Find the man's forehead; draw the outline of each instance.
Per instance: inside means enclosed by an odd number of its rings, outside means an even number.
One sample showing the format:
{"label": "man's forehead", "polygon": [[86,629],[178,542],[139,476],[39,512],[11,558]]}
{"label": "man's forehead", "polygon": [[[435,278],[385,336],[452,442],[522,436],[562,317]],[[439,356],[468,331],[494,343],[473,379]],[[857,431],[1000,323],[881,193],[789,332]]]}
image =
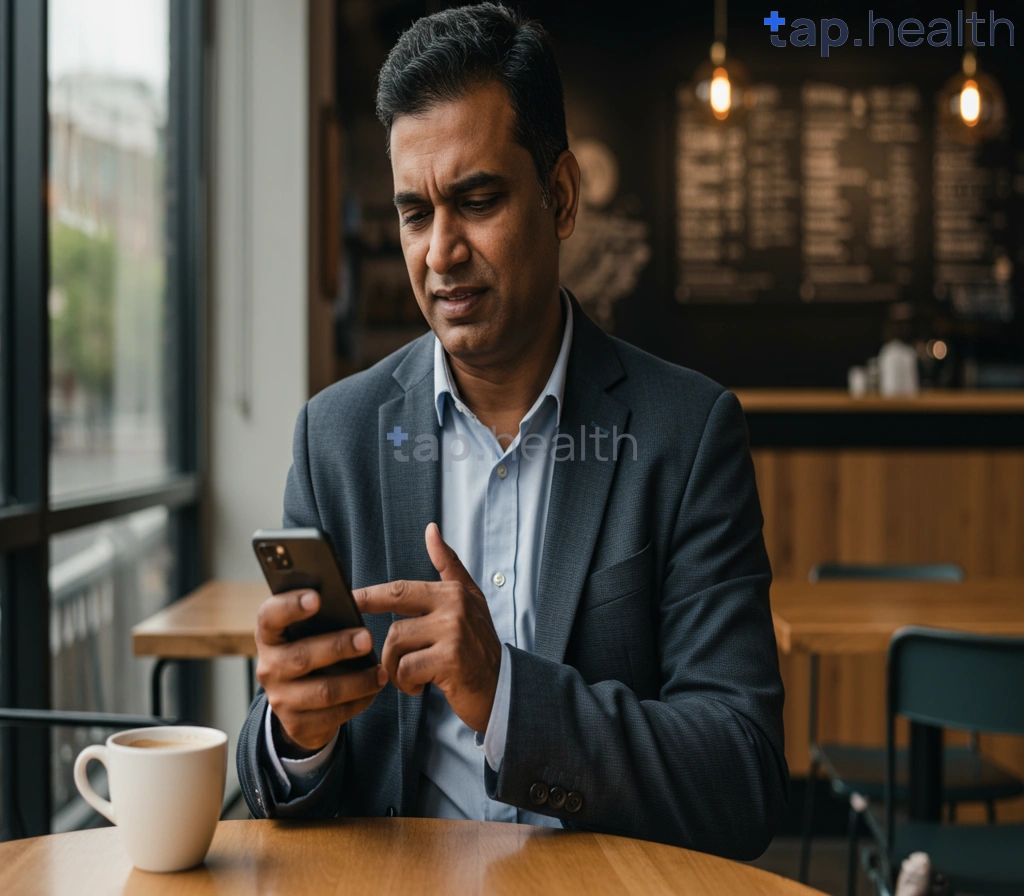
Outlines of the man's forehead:
{"label": "man's forehead", "polygon": [[414,113],[398,114],[393,118],[391,133],[393,142],[397,134],[412,130],[417,132],[430,131],[440,132],[474,123],[476,130],[491,130],[510,127],[515,117],[509,96],[505,86],[493,80],[469,88],[453,98],[435,100]]}
{"label": "man's forehead", "polygon": [[437,103],[417,113],[397,116],[392,123],[390,147],[396,190],[404,188],[399,181],[416,180],[429,176],[453,183],[476,171],[482,170],[495,171],[507,167],[517,147],[513,132],[513,115],[506,91],[500,84],[481,86],[456,99]]}

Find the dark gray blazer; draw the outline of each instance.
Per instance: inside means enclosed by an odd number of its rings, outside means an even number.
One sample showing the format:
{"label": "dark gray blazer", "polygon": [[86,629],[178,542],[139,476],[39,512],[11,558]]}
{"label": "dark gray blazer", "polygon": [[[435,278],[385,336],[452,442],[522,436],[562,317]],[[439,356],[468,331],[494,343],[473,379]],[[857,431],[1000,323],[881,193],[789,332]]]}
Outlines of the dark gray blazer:
{"label": "dark gray blazer", "polygon": [[[702,375],[665,362],[602,332],[573,299],[574,332],[559,430],[576,438],[576,460],[555,462],[537,599],[535,653],[511,648],[511,701],[506,748],[498,774],[486,767],[483,784],[490,798],[558,818],[567,827],[629,835],[742,859],[758,856],[773,838],[786,807],[790,783],[783,748],[783,693],[769,603],[770,570],[743,414],[736,397]],[[372,367],[322,390],[299,413],[284,501],[284,526],[316,526],[330,533],[346,577],[354,588],[395,580],[438,580],[423,542],[425,526],[440,515],[438,463],[396,460],[386,434],[399,425],[407,433],[440,435],[433,394],[433,335],[428,333]],[[254,817],[401,815],[414,812],[424,701],[400,693],[389,683],[368,710],[346,724],[324,778],[310,794],[284,803],[275,800],[263,746],[264,694],[256,697],[240,737],[237,760],[244,796]],[[636,438],[636,460],[630,442],[620,440],[617,460],[597,460],[589,434],[585,461],[580,452],[580,430],[596,427]],[[583,804],[573,813],[531,801],[531,788],[538,782],[579,794]],[[383,645],[392,617],[367,616],[376,646]],[[605,438],[600,454],[612,454]]]}

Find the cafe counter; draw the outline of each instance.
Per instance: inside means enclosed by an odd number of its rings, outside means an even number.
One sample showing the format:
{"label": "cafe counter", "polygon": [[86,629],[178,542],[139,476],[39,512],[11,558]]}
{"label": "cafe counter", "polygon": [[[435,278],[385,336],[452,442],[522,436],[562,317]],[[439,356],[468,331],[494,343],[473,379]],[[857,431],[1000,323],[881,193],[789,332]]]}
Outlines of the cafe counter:
{"label": "cafe counter", "polygon": [[[908,399],[854,398],[838,390],[735,390],[746,414],[764,520],[764,533],[775,579],[806,580],[813,566],[827,562],[871,564],[955,563],[970,577],[1024,577],[1024,391],[932,391]],[[821,739],[880,745],[884,743],[885,656],[822,658],[819,725]],[[786,691],[786,750],[793,776],[808,773],[808,657],[796,655],[781,657]],[[1024,775],[1024,746],[1007,738],[982,737],[982,749]],[[1015,817],[1024,818],[1024,800],[1008,809]]]}

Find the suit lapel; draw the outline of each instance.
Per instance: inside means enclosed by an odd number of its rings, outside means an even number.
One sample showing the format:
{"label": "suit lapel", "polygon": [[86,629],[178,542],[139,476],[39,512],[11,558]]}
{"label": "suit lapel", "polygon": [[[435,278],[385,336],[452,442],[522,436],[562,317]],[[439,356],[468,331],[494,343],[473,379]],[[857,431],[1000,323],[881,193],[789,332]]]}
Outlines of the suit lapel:
{"label": "suit lapel", "polygon": [[[380,405],[378,419],[378,441],[386,563],[388,582],[398,579],[436,581],[439,577],[426,552],[424,532],[428,522],[440,520],[440,481],[437,460],[416,460],[413,455],[418,446],[417,437],[424,435],[433,437],[438,448],[434,456],[439,456],[440,436],[433,396],[433,336],[429,334],[416,344],[393,375],[405,390],[404,395]],[[421,728],[425,702],[423,696],[413,697],[399,691],[397,695],[403,776],[402,791],[403,813],[409,812],[414,804],[418,775],[412,758]],[[395,457],[399,451],[406,460]],[[401,431],[396,437],[395,426]]]}
{"label": "suit lapel", "polygon": [[[594,426],[611,433],[624,434],[630,409],[607,393],[606,389],[625,375],[609,337],[586,316],[573,296],[574,331],[558,433],[573,437],[575,460],[556,461],[554,465],[537,599],[534,653],[556,662],[562,662],[603,517],[616,465],[612,459],[611,437],[602,440],[600,454],[607,459],[601,462],[594,455]],[[581,429],[585,436],[585,459],[581,446]]]}

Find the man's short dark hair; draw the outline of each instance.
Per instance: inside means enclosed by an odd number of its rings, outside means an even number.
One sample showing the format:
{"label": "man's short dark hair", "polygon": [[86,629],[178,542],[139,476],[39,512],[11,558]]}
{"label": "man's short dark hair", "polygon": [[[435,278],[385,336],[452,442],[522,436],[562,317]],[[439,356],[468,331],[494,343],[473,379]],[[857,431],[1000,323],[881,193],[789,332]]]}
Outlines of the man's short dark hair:
{"label": "man's short dark hair", "polygon": [[492,2],[446,10],[417,20],[399,39],[380,70],[377,97],[377,115],[386,128],[389,154],[391,128],[395,116],[421,112],[439,103],[457,100],[473,89],[493,81],[505,86],[514,115],[514,139],[532,154],[545,204],[549,201],[548,181],[560,154],[568,148],[562,86],[557,64],[548,36],[539,23],[522,17],[519,13]]}

